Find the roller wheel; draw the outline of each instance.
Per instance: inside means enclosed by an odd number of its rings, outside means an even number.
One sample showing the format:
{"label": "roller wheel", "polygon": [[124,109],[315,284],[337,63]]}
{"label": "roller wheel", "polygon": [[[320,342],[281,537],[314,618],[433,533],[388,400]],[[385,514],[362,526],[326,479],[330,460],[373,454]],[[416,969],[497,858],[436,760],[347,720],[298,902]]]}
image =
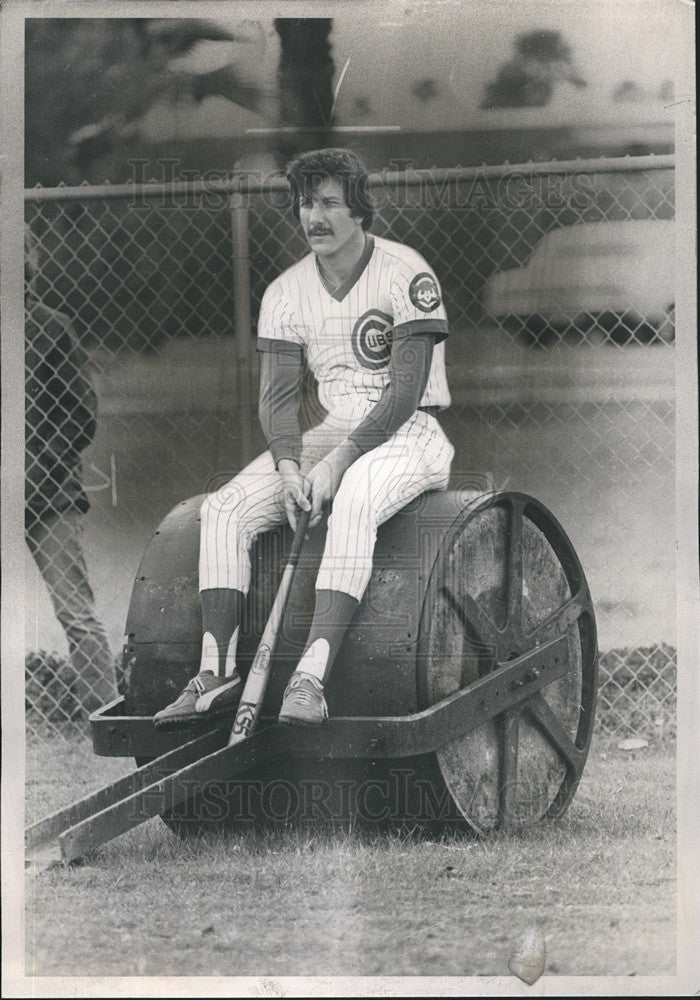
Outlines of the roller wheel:
{"label": "roller wheel", "polygon": [[585,576],[570,540],[552,514],[540,502],[518,492],[475,496],[454,523],[432,571],[421,617],[418,664],[418,695],[424,709],[508,661],[549,640],[566,635],[569,661],[564,675],[515,708],[436,750],[439,766],[452,797],[465,819],[477,832],[486,833],[497,828],[522,826],[563,815],[576,789],[587,757],[594,720],[597,686],[597,651],[595,618]]}

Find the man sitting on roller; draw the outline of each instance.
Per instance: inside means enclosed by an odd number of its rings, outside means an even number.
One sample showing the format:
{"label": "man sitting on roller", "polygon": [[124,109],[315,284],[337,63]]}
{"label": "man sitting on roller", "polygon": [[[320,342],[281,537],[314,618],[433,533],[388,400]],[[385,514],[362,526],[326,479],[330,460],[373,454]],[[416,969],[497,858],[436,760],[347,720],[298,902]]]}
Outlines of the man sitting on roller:
{"label": "man sitting on roller", "polygon": [[[327,714],[323,686],[370,579],[377,528],[424,491],[446,488],[454,450],[435,417],[450,402],[444,356],[447,322],[437,277],[414,249],[367,233],[374,215],[363,161],[347,149],[327,149],[300,155],[288,168],[295,217],[300,221],[311,252],[272,282],[263,296],[258,326],[261,373],[259,415],[270,448],[202,504],[199,576],[204,631],[199,674],[192,678],[178,699],[155,716],[158,725],[188,722],[205,714],[235,707],[243,688],[235,658],[241,612],[251,579],[250,548],[257,535],[288,520],[294,529],[299,509],[311,510],[311,528],[319,522],[325,504],[332,504],[325,547],[316,583],[316,606],[305,650],[284,694],[279,721],[287,723],[320,723]],[[301,436],[298,414],[302,352],[318,383],[319,398],[328,413],[322,423]]]}

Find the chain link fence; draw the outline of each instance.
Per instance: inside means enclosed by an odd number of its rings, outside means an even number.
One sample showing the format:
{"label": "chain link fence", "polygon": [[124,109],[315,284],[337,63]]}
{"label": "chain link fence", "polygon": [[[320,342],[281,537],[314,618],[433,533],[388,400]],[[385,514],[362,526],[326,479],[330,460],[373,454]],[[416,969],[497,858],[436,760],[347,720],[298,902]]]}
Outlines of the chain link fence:
{"label": "chain link fence", "polygon": [[[675,732],[675,655],[669,609],[676,605],[669,581],[659,614],[663,634],[648,641],[627,641],[640,610],[605,586],[630,573],[630,564],[618,565],[616,516],[643,540],[660,495],[674,481],[673,294],[674,169],[672,156],[590,162],[386,174],[374,177],[375,234],[407,243],[425,256],[440,278],[450,324],[448,373],[454,401],[444,426],[458,448],[453,470],[456,487],[481,471],[497,485],[532,492],[550,506],[566,527],[571,512],[576,550],[603,590],[591,582],[601,634],[600,724],[606,731],[666,734]],[[174,503],[224,481],[265,446],[256,422],[255,323],[265,285],[308,251],[289,207],[285,182],[252,177],[217,183],[39,189],[25,193],[33,297],[55,312],[51,322],[73,330],[75,342],[62,360],[44,349],[43,374],[28,373],[28,447],[33,435],[53,447],[69,419],[76,372],[90,375],[98,398],[96,436],[90,443],[63,440],[59,455],[90,500],[93,537],[104,529],[87,558],[90,579],[119,574],[118,554],[128,552],[119,586],[126,602],[144,543]],[[70,662],[59,654],[32,647],[27,656],[27,714],[30,730],[39,735],[67,732],[105,693],[103,653],[81,661],[65,620],[59,616],[68,636]],[[78,624],[94,638],[101,628],[86,575]],[[311,379],[306,377],[304,415],[309,422],[316,412]],[[69,412],[56,419],[56,404]]]}

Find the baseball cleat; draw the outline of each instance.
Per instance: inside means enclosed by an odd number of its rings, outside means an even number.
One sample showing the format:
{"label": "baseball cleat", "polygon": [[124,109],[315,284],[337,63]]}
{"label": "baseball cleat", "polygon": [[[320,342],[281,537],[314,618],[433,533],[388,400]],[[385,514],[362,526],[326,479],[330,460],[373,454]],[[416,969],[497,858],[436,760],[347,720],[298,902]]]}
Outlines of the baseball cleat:
{"label": "baseball cleat", "polygon": [[242,688],[242,677],[235,671],[231,676],[218,680],[223,682],[200,696],[195,705],[196,712],[201,714],[235,707],[240,699]]}
{"label": "baseball cleat", "polygon": [[189,681],[178,698],[165,708],[154,715],[154,725],[159,726],[175,725],[202,720],[202,712],[197,710],[197,704],[201,698],[225,686],[230,696],[221,707],[229,707],[240,692],[241,678],[235,674],[236,687],[230,683],[235,678],[221,678],[211,672],[203,671],[198,674]]}
{"label": "baseball cleat", "polygon": [[319,724],[329,715],[323,692],[324,688],[322,683],[312,675],[295,670],[285,691],[279,717],[279,722],[285,724]]}

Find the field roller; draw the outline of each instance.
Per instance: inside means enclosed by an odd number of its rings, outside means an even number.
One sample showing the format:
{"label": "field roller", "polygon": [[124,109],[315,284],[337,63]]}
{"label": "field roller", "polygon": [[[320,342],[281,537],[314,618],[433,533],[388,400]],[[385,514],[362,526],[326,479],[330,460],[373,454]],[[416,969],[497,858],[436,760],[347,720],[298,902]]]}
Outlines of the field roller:
{"label": "field roller", "polygon": [[[233,716],[178,729],[156,730],[151,715],[171,701],[198,668],[202,625],[197,580],[200,496],[182,502],[164,519],[144,554],[131,595],[124,650],[125,695],[90,717],[95,753],[136,758],[136,772],[28,830],[30,847],[58,836],[64,860],[79,857],[95,846],[157,814],[181,836],[204,829],[299,822],[468,827],[480,833],[561,816],[572,799],[586,761],[594,720],[597,685],[596,625],[590,595],[580,561],[560,524],[539,501],[520,493],[431,492],[421,496],[379,529],[372,578],[336,661],[327,689],[330,718],[318,727],[281,727],[276,721],[283,690],[303,648],[314,605],[314,583],[324,544],[324,524],[309,534],[294,578],[258,729],[239,746],[226,747]],[[259,537],[253,551],[253,584],[244,615],[238,649],[241,673],[248,670],[273,600],[292,536],[286,526]]]}

